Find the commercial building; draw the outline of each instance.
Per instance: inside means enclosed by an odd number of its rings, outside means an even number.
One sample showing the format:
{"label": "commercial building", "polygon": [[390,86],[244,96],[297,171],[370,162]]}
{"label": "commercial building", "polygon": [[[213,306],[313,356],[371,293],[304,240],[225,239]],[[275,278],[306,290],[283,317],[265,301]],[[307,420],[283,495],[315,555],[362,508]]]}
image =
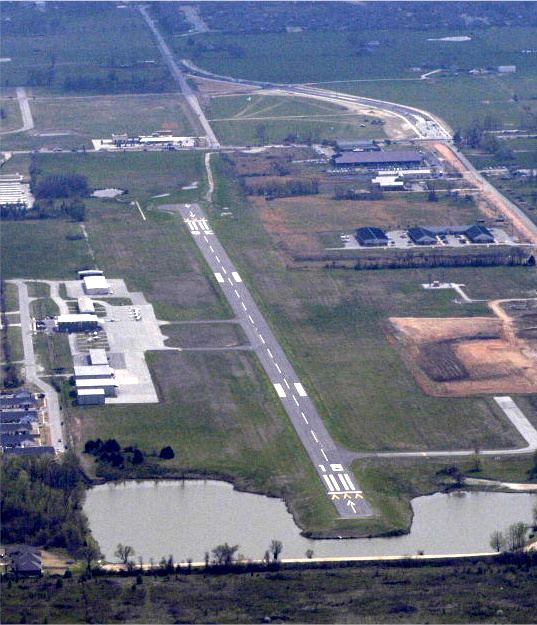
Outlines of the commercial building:
{"label": "commercial building", "polygon": [[419,165],[423,160],[423,156],[418,152],[414,150],[389,150],[391,151],[369,152],[346,152],[333,158],[333,162],[336,167],[374,167],[381,165],[384,167],[395,167],[406,168]]}
{"label": "commercial building", "polygon": [[139,150],[150,146],[165,149],[190,148],[196,147],[199,142],[198,137],[186,136],[177,136],[166,133],[157,133],[150,135],[143,135],[131,137],[126,134],[112,134],[112,139],[92,139],[92,143],[95,151],[106,150],[106,151],[127,150]]}
{"label": "commercial building", "polygon": [[431,231],[430,229],[422,227],[415,227],[407,229],[408,235],[412,241],[417,245],[433,245],[437,243],[437,234]]}
{"label": "commercial building", "polygon": [[438,237],[450,235],[462,236],[468,239],[471,243],[478,244],[489,244],[494,243],[494,237],[490,230],[483,226],[478,224],[471,225],[456,226],[422,227],[416,227],[408,229],[408,235],[413,242],[418,245],[435,245],[438,241]]}
{"label": "commercial building", "polygon": [[74,366],[74,374],[76,379],[111,379],[114,374],[114,370],[107,364],[105,365],[86,365]]}
{"label": "commercial building", "polygon": [[416,169],[377,170],[377,176],[382,176],[395,175],[399,177],[406,178],[420,179],[425,178],[429,178],[433,175],[431,169],[427,168],[420,168]]}
{"label": "commercial building", "polygon": [[89,358],[90,364],[95,366],[98,365],[108,365],[108,360],[107,355],[105,349],[89,349]]}
{"label": "commercial building", "polygon": [[355,233],[355,237],[359,244],[366,247],[379,246],[387,246],[389,240],[385,233],[382,229],[375,227],[363,227],[357,229]]}
{"label": "commercial building", "polygon": [[21,210],[27,211],[33,207],[35,200],[30,190],[30,185],[23,182],[24,178],[21,174],[12,174],[0,175],[0,208],[4,209]]}
{"label": "commercial building", "polygon": [[79,405],[105,405],[105,392],[104,388],[77,388],[77,399]]}
{"label": "commercial building", "polygon": [[91,314],[66,314],[64,315],[59,315],[56,319],[56,327],[59,332],[77,332],[94,331],[100,329],[100,325],[96,316]]}
{"label": "commercial building", "polygon": [[83,277],[83,286],[84,290],[87,295],[106,295],[110,293],[110,288],[108,283],[104,275],[91,275]]}
{"label": "commercial building", "polygon": [[91,298],[87,296],[78,297],[78,307],[79,313],[84,314],[95,314],[95,307],[93,302]]}
{"label": "commercial building", "polygon": [[78,394],[79,390],[96,389],[103,389],[106,397],[113,397],[117,396],[117,383],[110,379],[75,379],[75,386]]}

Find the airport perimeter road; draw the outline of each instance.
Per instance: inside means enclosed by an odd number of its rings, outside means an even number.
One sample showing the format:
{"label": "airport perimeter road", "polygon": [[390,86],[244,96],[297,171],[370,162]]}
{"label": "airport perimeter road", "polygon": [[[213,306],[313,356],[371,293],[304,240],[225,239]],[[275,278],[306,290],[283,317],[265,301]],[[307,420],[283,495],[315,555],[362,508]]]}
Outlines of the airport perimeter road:
{"label": "airport perimeter road", "polygon": [[147,7],[140,7],[140,11],[156,39],[160,51],[173,77],[178,83],[180,88],[195,116],[203,128],[206,134],[209,148],[219,148],[220,144],[209,123],[202,109],[196,96],[190,87],[185,76],[177,64],[174,59],[173,53],[168,46],[153,21],[148,14]]}
{"label": "airport perimeter road", "polygon": [[19,128],[1,132],[0,135],[4,135],[13,134],[30,130],[34,128],[34,122],[29,103],[26,91],[24,87],[18,87],[16,90],[17,97],[20,109],[23,125]]}
{"label": "airport perimeter road", "polygon": [[53,446],[57,453],[65,452],[65,448],[62,430],[60,409],[58,396],[54,388],[38,377],[32,336],[33,332],[30,314],[30,300],[27,285],[21,280],[12,281],[17,285],[19,301],[21,328],[25,367],[25,377],[27,382],[36,386],[45,394],[50,434],[50,445]]}
{"label": "airport perimeter road", "polygon": [[351,518],[372,516],[372,512],[349,467],[345,465],[347,456],[336,445],[325,428],[324,424],[295,371],[253,299],[242,279],[212,230],[206,216],[197,204],[168,207],[178,210],[194,240],[214,274],[237,318],[241,323],[258,357],[312,462],[326,491],[327,495],[333,502],[340,517]]}

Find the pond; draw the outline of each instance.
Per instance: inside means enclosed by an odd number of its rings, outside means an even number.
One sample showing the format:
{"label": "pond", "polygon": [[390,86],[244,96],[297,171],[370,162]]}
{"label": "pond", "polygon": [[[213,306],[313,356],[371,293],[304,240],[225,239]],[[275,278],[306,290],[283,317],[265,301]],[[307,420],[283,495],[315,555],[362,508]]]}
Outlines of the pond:
{"label": "pond", "polygon": [[224,542],[238,544],[240,553],[255,559],[261,559],[272,538],[283,542],[283,558],[303,558],[307,550],[312,549],[316,557],[411,555],[421,550],[427,554],[468,553],[490,551],[489,538],[493,530],[503,530],[512,523],[519,521],[530,522],[532,507],[537,500],[537,495],[515,493],[475,492],[432,495],[413,499],[414,518],[410,534],[391,538],[327,540],[314,540],[303,537],[282,501],[278,499],[235,491],[230,484],[218,481],[147,481],[112,483],[94,487],[88,492],[85,507],[92,531],[108,561],[114,561],[113,554],[118,543],[131,545],[146,562],[152,557],[157,561],[171,553],[177,562],[190,558],[201,562],[205,552]]}

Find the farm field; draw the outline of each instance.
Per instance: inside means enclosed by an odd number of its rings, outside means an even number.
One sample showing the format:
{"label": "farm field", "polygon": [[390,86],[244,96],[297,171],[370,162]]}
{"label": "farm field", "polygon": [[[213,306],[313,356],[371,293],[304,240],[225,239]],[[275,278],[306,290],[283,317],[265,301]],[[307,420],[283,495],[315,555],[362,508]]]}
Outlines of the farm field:
{"label": "farm field", "polygon": [[210,98],[206,113],[213,128],[223,143],[234,145],[258,145],[270,143],[282,143],[285,139],[300,142],[315,142],[319,143],[323,140],[332,140],[343,137],[350,139],[382,139],[386,136],[381,125],[370,125],[374,117],[350,112],[343,107],[315,100],[282,96],[258,95],[247,96],[238,95]]}
{"label": "farm field", "polygon": [[171,80],[167,69],[163,64],[150,33],[137,10],[128,8],[121,10],[111,3],[63,4],[60,11],[56,5],[43,5],[39,6],[16,3],[6,3],[3,7],[4,25],[0,56],[12,58],[11,62],[2,64],[2,86],[6,87],[23,85],[54,92],[66,91],[88,93],[148,92],[163,91],[170,86]]}
{"label": "farm field", "polygon": [[132,136],[151,133],[160,130],[167,130],[173,134],[181,136],[193,134],[182,96],[176,93],[168,93],[160,95],[150,94],[94,96],[33,96],[30,101],[35,126],[32,132],[5,136],[3,143],[5,148],[18,149],[29,149],[61,147],[66,148],[85,146],[92,148],[91,139],[98,138],[109,138],[112,133],[126,133]]}
{"label": "farm field", "polygon": [[[453,298],[422,290],[420,284],[428,281],[431,273],[426,270],[368,271],[288,271],[280,252],[276,250],[263,226],[258,209],[240,196],[236,187],[219,177],[218,204],[235,205],[234,219],[219,217],[217,209],[212,216],[213,224],[224,244],[256,293],[276,332],[312,394],[333,436],[343,445],[355,450],[459,448],[475,439],[483,446],[518,444],[518,435],[485,395],[472,398],[436,398],[423,395],[389,339],[386,322],[390,316],[418,316],[441,317],[472,315],[471,309],[454,303]],[[442,280],[466,283],[472,297],[475,284],[482,293],[487,288],[489,297],[500,297],[517,290],[519,294],[534,286],[534,269],[465,269],[441,270]]]}

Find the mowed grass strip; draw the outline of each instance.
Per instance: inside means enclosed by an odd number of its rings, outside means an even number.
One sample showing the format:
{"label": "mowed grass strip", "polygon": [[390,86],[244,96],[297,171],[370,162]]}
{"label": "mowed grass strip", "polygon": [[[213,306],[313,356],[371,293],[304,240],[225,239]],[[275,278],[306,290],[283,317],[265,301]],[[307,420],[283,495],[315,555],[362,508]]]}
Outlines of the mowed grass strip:
{"label": "mowed grass strip", "polygon": [[426,396],[417,385],[412,374],[403,362],[388,322],[389,316],[456,316],[472,314],[472,308],[453,303],[455,297],[423,290],[420,285],[432,278],[470,284],[469,293],[474,296],[473,285],[481,285],[474,297],[482,296],[487,283],[489,297],[526,290],[534,270],[522,268],[477,269],[370,271],[359,272],[342,270],[297,272],[288,269],[263,228],[256,209],[241,197],[237,187],[222,177],[218,168],[218,203],[235,206],[235,219],[221,218],[216,209],[211,219],[216,231],[267,315],[281,342],[300,374],[307,389],[315,399],[329,429],[339,443],[354,450],[460,449],[477,444],[483,447],[519,445],[519,438],[506,419],[494,411],[491,400],[485,397],[441,398]]}
{"label": "mowed grass strip", "polygon": [[283,497],[302,526],[312,530],[329,527],[335,522],[335,512],[325,495],[321,484],[269,382],[254,355],[242,352],[221,353],[152,352],[146,356],[162,402],[157,405],[108,405],[105,409],[68,407],[68,411],[81,429],[78,436],[78,449],[82,448],[87,439],[116,438],[122,446],[135,445],[148,453],[170,444],[175,452],[175,458],[165,464],[170,474],[181,475],[185,472],[232,479],[239,487]]}
{"label": "mowed grass strip", "polygon": [[201,349],[204,348],[220,348],[244,346],[250,344],[240,324],[234,323],[198,323],[190,324],[186,324],[172,324],[166,325],[161,328],[163,333],[169,338],[165,341],[167,346],[174,347]]}

